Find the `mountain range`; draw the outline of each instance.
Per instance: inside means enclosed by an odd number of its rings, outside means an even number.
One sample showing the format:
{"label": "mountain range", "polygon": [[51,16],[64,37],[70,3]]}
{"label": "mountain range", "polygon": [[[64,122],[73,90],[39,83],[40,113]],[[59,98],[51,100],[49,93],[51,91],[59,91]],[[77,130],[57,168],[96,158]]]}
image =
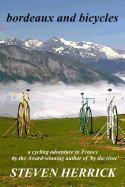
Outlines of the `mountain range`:
{"label": "mountain range", "polygon": [[82,42],[67,41],[62,38],[53,37],[45,42],[29,38],[23,41],[17,38],[10,38],[3,40],[0,41],[0,43],[3,43],[9,45],[16,45],[22,47],[26,49],[32,50],[47,51],[65,55],[74,56],[75,60],[82,59],[87,59],[85,58],[96,60],[96,61],[99,59],[110,59],[108,60],[115,59],[125,59],[125,51],[117,49],[107,46],[102,46],[98,44],[95,44],[91,42],[80,41]]}
{"label": "mountain range", "polygon": [[102,46],[98,44],[95,44],[91,42],[87,42],[83,41],[79,42],[67,41],[62,38],[52,37],[52,38],[44,42],[43,41],[35,40],[31,38],[29,38],[23,41],[17,38],[11,38],[4,40],[0,41],[0,43],[3,43],[7,45],[16,45],[23,48],[27,50],[36,50],[40,51],[53,52],[53,53],[62,55],[69,58],[73,60],[76,60],[82,63],[99,68],[100,68],[113,74],[121,72],[123,73],[123,70],[125,70],[125,51],[117,49],[107,46]]}
{"label": "mountain range", "polygon": [[[115,49],[110,47],[102,46],[88,42],[79,42],[67,41],[61,38],[52,37],[51,39],[45,42],[40,41],[29,38],[29,39],[22,41],[17,38],[13,38],[0,41],[0,73],[1,77],[0,80],[6,82],[10,81],[23,80],[30,82],[37,81],[53,83],[58,83],[56,82],[61,81],[67,84],[82,83],[91,83],[95,82],[99,80],[105,80],[111,83],[117,84],[118,83],[124,83],[121,79],[111,74],[112,73],[116,73],[125,70],[125,51]],[[122,67],[118,67],[121,63]]]}

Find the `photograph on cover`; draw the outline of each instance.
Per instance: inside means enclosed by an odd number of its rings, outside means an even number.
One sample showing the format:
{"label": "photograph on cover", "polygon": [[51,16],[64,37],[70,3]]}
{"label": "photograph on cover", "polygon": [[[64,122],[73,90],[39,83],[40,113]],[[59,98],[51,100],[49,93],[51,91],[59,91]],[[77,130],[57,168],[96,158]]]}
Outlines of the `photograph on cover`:
{"label": "photograph on cover", "polygon": [[121,187],[125,186],[125,79],[125,31],[124,27],[125,19],[125,3],[123,0],[117,1],[111,0],[91,1],[93,0],[65,1],[43,1],[26,1],[6,0],[1,3],[0,12],[0,139],[1,145],[0,157],[1,161],[0,174],[0,186],[14,187],[18,186],[37,187],[90,187],[88,186],[103,187]]}

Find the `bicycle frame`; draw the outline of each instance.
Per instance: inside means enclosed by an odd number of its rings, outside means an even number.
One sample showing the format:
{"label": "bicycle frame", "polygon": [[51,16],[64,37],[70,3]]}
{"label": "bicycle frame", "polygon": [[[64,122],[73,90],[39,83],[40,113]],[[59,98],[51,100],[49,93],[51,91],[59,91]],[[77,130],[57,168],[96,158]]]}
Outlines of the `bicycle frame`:
{"label": "bicycle frame", "polygon": [[[21,137],[23,130],[23,125],[25,125],[25,130],[26,136],[29,132],[30,120],[30,109],[28,104],[29,96],[29,91],[31,90],[27,89],[26,91],[28,92],[16,92],[14,93],[14,97],[15,99],[15,94],[17,93],[21,93],[22,95],[22,103],[21,101],[18,108],[18,112],[17,119],[18,119],[17,121],[17,125],[18,137]],[[24,97],[27,96],[26,98]]]}
{"label": "bicycle frame", "polygon": [[[115,144],[117,144],[118,132],[118,119],[117,112],[117,108],[115,104],[115,95],[118,94],[122,94],[120,93],[111,93],[106,95],[110,95],[110,100],[109,104],[107,108],[107,138],[110,139],[108,138],[112,139],[113,144],[117,143]],[[115,141],[115,137],[114,130],[116,130],[116,143]],[[117,121],[115,125],[114,120],[115,116]],[[112,91],[112,89],[108,89],[108,91]]]}
{"label": "bicycle frame", "polygon": [[[112,137],[112,142],[113,140],[113,130],[112,133],[111,137],[110,136],[110,129],[114,126],[113,119],[113,107],[115,104],[115,99],[114,101],[115,97],[113,93],[113,97],[111,99],[107,108],[107,137],[108,139],[111,138]],[[110,95],[111,97],[111,94]]]}
{"label": "bicycle frame", "polygon": [[[82,118],[82,121],[83,126],[87,126],[88,124],[88,119],[87,108],[89,107],[88,104],[88,100],[90,99],[94,99],[93,105],[95,103],[95,99],[93,98],[87,98],[83,97],[83,94],[85,93],[81,93],[82,97],[82,108],[79,110],[82,110],[82,117],[80,115],[80,118]],[[81,124],[80,127],[80,132],[82,129],[81,128]],[[88,131],[87,132],[88,134]],[[80,119],[80,120],[81,120],[81,119]]]}
{"label": "bicycle frame", "polygon": [[[95,99],[93,98],[87,98],[83,97],[83,93],[81,93],[82,97],[82,106],[83,104],[82,108],[84,109],[85,104],[87,109],[88,105],[88,99],[94,99],[93,105],[95,103]],[[86,103],[84,103],[84,98],[86,101]]]}
{"label": "bicycle frame", "polygon": [[[35,128],[35,126],[30,120],[30,108],[28,104],[29,97],[29,93],[27,93],[31,90],[27,89],[26,91],[28,92],[16,92],[14,93],[14,97],[15,99],[15,94],[17,93],[21,93],[22,95],[22,102],[19,103],[18,112],[17,118],[16,122],[12,125],[10,129],[6,130],[8,131],[2,136],[5,136],[10,130],[11,129],[12,129],[13,126],[17,124],[17,126],[16,130],[14,130],[12,134],[16,131],[18,131],[18,137],[21,138],[23,130],[23,124],[25,124],[25,132],[27,136],[29,134],[29,130],[30,124]],[[32,131],[31,133],[32,135],[30,136],[34,136],[31,138],[36,138],[33,133]],[[40,135],[43,135],[38,131],[40,130],[37,130]],[[25,95],[27,95],[27,98],[25,98]],[[24,106],[25,107],[25,114],[24,111]],[[27,117],[26,120],[23,118]],[[29,113],[26,114],[26,112],[27,112]],[[21,114],[21,115],[18,114],[22,113]]]}
{"label": "bicycle frame", "polygon": [[[25,100],[26,103],[28,103],[29,97],[29,92],[28,91],[26,92],[16,92],[14,93],[14,97],[15,99],[15,94],[18,93],[22,93],[23,94],[22,97],[22,102],[23,104]],[[25,94],[27,94],[27,99],[25,99]]]}
{"label": "bicycle frame", "polygon": [[[25,117],[26,115],[26,110],[28,106],[29,95],[29,91],[25,92],[16,92],[14,93],[14,97],[15,99],[15,94],[18,93],[22,93],[22,103],[24,104],[25,108]],[[25,93],[27,96],[26,100],[25,98]]]}

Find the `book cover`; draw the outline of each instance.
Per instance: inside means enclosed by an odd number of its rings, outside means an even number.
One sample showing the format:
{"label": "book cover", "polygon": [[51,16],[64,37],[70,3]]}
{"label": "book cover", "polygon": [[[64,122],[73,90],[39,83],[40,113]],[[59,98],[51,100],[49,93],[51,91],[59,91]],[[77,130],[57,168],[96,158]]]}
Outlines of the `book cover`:
{"label": "book cover", "polygon": [[124,1],[106,1],[65,1],[61,2],[53,1],[21,1],[19,2],[12,0],[11,4],[9,0],[2,2],[0,9],[0,106],[0,160],[0,186],[20,187],[18,186],[36,187],[40,186],[45,187],[87,187],[91,186],[100,187],[121,187],[125,186],[125,111],[124,104],[125,84],[124,72],[125,66],[124,25]]}

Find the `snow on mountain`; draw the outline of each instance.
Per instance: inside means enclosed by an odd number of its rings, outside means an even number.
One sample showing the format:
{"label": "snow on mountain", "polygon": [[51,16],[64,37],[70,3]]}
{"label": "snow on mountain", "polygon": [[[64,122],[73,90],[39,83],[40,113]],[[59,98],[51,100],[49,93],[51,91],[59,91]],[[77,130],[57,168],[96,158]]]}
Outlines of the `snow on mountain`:
{"label": "snow on mountain", "polygon": [[7,39],[4,40],[6,41],[2,40],[1,39],[0,43],[3,43],[7,45],[16,45],[24,48],[27,49],[31,50],[36,49],[36,50],[40,48],[41,48],[41,47],[43,43],[44,42],[33,39],[30,38],[23,41],[22,41],[17,38],[9,38]]}
{"label": "snow on mountain", "polygon": [[[98,45],[99,44],[95,44],[91,42],[84,42],[86,41],[79,42],[67,41],[62,38],[57,39],[59,40],[67,46],[72,47],[79,50],[81,49],[85,50],[89,50],[87,51],[89,54],[89,56],[96,56],[96,54],[94,54],[94,52],[98,52],[97,51],[101,53],[105,53],[105,54],[107,58],[108,59],[112,59],[125,58],[125,50],[123,54],[120,54],[114,51],[111,47]],[[80,55],[82,56],[84,55],[81,51]],[[61,52],[57,47],[56,50],[56,51],[60,51]],[[93,49],[93,53],[92,54],[91,52]],[[64,48],[61,49],[64,50]],[[86,51],[85,52],[86,54]]]}
{"label": "snow on mountain", "polygon": [[[124,81],[109,73],[93,67],[91,67],[78,61],[75,61],[65,57],[66,56],[58,55],[53,53],[42,51],[33,50],[31,51],[15,45],[10,45],[0,44],[0,82],[5,82],[21,80],[29,82],[29,83],[38,82],[46,83],[55,84],[59,81],[63,82],[66,84],[79,84],[83,83],[88,84],[93,84],[93,83],[101,80],[106,81],[108,81],[108,83],[118,84],[119,83],[124,84]],[[69,47],[73,50],[72,53],[74,52],[73,47]]]}
{"label": "snow on mountain", "polygon": [[[73,46],[72,47],[80,49],[80,48],[83,49],[87,49],[91,47],[91,46],[88,45],[93,43],[89,42],[86,42],[82,41],[84,42],[79,42],[67,41],[62,38],[59,38],[61,42],[62,41],[65,45]],[[81,44],[83,45],[80,45]]]}
{"label": "snow on mountain", "polygon": [[0,43],[4,43],[4,40],[1,40]]}
{"label": "snow on mountain", "polygon": [[124,81],[125,81],[125,71],[123,70],[124,71],[120,72],[113,74],[113,75],[118,77]]}
{"label": "snow on mountain", "polygon": [[42,46],[43,42],[41,41],[36,40],[32,39],[28,39],[24,41],[24,45],[29,48],[36,49]]}
{"label": "snow on mountain", "polygon": [[105,53],[108,59],[112,59],[125,58],[125,51],[124,54],[119,54],[114,51],[109,47],[102,47],[101,46],[100,51]]}
{"label": "snow on mountain", "polygon": [[23,42],[17,38],[8,38],[3,41],[0,41],[0,43],[3,43],[7,45],[16,45],[20,47],[24,47]]}
{"label": "snow on mountain", "polygon": [[[60,47],[56,49],[55,48],[56,52],[62,53],[60,52],[65,49],[64,48],[64,47]],[[54,48],[53,47],[53,49],[54,49]]]}
{"label": "snow on mountain", "polygon": [[97,61],[100,59],[110,59],[125,59],[125,51],[121,50],[118,50],[108,46],[104,46],[90,42],[80,41],[82,42],[67,41],[62,38],[52,37],[52,38],[44,42],[30,38],[23,41],[22,41],[17,38],[12,38],[0,41],[0,43],[4,43],[8,45],[17,45],[26,49],[31,50],[47,51],[57,53],[76,60],[80,60],[81,62],[86,59]]}

